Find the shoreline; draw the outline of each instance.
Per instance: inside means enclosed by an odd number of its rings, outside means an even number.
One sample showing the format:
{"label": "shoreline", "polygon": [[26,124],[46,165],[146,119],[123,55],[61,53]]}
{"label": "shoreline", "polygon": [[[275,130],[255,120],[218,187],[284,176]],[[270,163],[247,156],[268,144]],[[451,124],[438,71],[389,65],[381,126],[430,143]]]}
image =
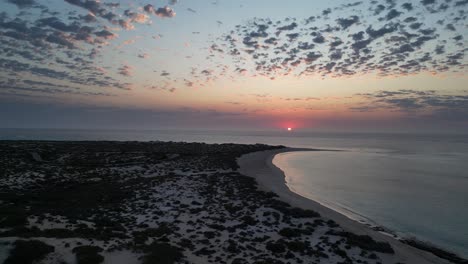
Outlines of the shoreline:
{"label": "shoreline", "polygon": [[[273,164],[273,159],[277,154],[295,151],[328,151],[330,150],[299,148],[285,148],[272,150],[256,152],[243,155],[237,159],[239,170],[241,174],[255,178],[260,189],[264,191],[271,191],[278,195],[279,199],[295,207],[317,211],[322,217],[333,220],[346,231],[360,235],[367,235],[378,241],[388,242],[395,251],[394,259],[390,260],[396,262],[398,261],[408,263],[426,263],[430,264],[443,263],[451,263],[447,259],[443,259],[433,254],[432,252],[419,249],[414,245],[410,246],[407,241],[400,241],[390,236],[379,232],[364,223],[359,222],[348,217],[332,209],[313,200],[304,197],[290,190],[286,184],[284,172]],[[418,244],[425,244],[418,241],[413,241]]]}
{"label": "shoreline", "polygon": [[[276,154],[294,150],[311,151],[336,151],[321,149],[289,149],[284,147],[259,144],[216,144],[173,142],[4,142],[0,141],[0,147],[7,154],[0,158],[9,170],[0,180],[1,207],[6,217],[1,219],[0,246],[0,264],[6,259],[15,260],[39,248],[43,249],[43,254],[34,258],[39,263],[72,263],[85,251],[107,263],[120,263],[131,264],[146,263],[161,254],[170,254],[173,258],[190,263],[311,263],[407,263],[447,263],[432,256],[437,250],[423,247],[427,260],[408,245],[397,245],[411,249],[399,250],[392,241],[369,233],[373,232],[367,226],[361,225],[365,233],[345,228],[337,212],[289,191],[284,182],[284,173],[271,162]],[[273,193],[272,186],[278,187],[275,192],[281,195],[287,194],[298,199],[292,202]],[[239,171],[238,159],[245,160]],[[455,260],[442,252],[442,258]],[[66,165],[67,172],[60,170]]]}

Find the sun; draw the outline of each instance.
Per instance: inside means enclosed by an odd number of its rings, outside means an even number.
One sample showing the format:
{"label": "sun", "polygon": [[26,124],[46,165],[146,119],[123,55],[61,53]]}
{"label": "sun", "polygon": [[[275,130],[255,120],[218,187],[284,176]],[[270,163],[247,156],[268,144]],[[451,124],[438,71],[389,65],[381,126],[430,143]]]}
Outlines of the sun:
{"label": "sun", "polygon": [[290,127],[287,128],[288,131],[292,131],[292,128]]}

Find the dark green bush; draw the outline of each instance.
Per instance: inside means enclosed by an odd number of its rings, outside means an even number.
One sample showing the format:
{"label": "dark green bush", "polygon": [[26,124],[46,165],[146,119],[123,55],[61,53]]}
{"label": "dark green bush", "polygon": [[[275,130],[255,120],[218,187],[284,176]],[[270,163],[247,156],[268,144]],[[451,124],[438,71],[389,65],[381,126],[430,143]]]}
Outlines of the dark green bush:
{"label": "dark green bush", "polygon": [[302,235],[310,235],[313,233],[313,229],[307,229],[289,228],[282,228],[278,233],[282,236],[288,238],[299,237]]}
{"label": "dark green bush", "polygon": [[356,246],[366,250],[393,254],[394,252],[393,248],[391,247],[389,243],[385,242],[380,242],[376,241],[372,238],[370,236],[364,235],[357,235],[352,233],[346,232],[340,232],[340,235],[344,236],[348,240],[345,242],[351,246]]}
{"label": "dark green bush", "polygon": [[145,249],[147,253],[143,258],[142,264],[172,264],[182,259],[183,257],[182,250],[179,248],[166,243],[154,242]]}
{"label": "dark green bush", "polygon": [[27,224],[27,215],[25,211],[21,208],[13,206],[4,206],[0,207],[0,228],[11,227],[15,227],[22,226],[26,224]]}
{"label": "dark green bush", "polygon": [[288,249],[294,252],[302,252],[306,250],[309,246],[310,245],[306,242],[295,240],[296,241],[287,242],[286,245]]}
{"label": "dark green bush", "polygon": [[286,247],[284,242],[283,240],[280,240],[276,241],[268,241],[266,245],[266,249],[270,251],[275,254],[280,254],[285,252],[286,251]]}
{"label": "dark green bush", "polygon": [[75,253],[77,259],[77,263],[80,264],[98,264],[103,262],[104,261],[104,257],[102,255],[98,254],[103,251],[103,249],[99,247],[95,246],[81,246],[73,248],[72,252]]}
{"label": "dark green bush", "polygon": [[18,240],[14,242],[14,248],[10,252],[9,257],[5,260],[4,264],[27,264],[40,261],[49,253],[54,252],[55,248],[40,241],[36,240],[28,240],[30,241],[22,240]]}

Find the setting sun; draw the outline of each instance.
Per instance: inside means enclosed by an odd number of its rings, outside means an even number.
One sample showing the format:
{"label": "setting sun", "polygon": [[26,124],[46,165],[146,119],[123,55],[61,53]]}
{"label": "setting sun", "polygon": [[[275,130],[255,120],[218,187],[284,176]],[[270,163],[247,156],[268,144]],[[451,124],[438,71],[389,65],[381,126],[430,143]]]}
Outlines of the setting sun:
{"label": "setting sun", "polygon": [[287,128],[288,131],[292,131],[292,128],[290,127]]}

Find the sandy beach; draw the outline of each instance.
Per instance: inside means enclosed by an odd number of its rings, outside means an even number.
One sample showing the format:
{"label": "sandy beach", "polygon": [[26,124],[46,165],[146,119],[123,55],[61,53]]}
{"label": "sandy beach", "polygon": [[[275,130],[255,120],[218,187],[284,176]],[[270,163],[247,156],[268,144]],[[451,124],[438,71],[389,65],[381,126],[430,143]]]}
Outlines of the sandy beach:
{"label": "sandy beach", "polygon": [[389,255],[385,256],[384,263],[394,263],[398,262],[407,263],[451,263],[446,260],[440,258],[428,252],[423,251],[407,245],[389,236],[373,230],[367,226],[351,219],[339,213],[312,200],[303,197],[291,191],[287,186],[285,180],[285,176],[282,170],[274,165],[272,161],[276,154],[293,151],[319,151],[321,150],[293,148],[287,148],[283,149],[277,149],[246,154],[236,160],[240,166],[239,173],[255,178],[260,188],[265,191],[272,191],[278,195],[281,200],[288,203],[292,206],[315,211],[325,218],[331,219],[340,225],[346,231],[360,235],[367,235],[378,241],[384,241],[389,243],[395,251],[395,255]]}
{"label": "sandy beach", "polygon": [[345,217],[319,204],[289,191],[284,182],[284,174],[272,164],[272,158],[278,153],[303,149],[289,149],[282,146],[169,142],[118,142],[98,141],[94,142],[10,141],[0,141],[0,151],[7,154],[0,157],[0,166],[5,172],[0,178],[0,263],[13,264],[27,263],[114,264],[192,263],[196,264],[215,263],[235,264],[352,263],[380,264],[385,263],[448,263],[427,252],[417,250]]}

